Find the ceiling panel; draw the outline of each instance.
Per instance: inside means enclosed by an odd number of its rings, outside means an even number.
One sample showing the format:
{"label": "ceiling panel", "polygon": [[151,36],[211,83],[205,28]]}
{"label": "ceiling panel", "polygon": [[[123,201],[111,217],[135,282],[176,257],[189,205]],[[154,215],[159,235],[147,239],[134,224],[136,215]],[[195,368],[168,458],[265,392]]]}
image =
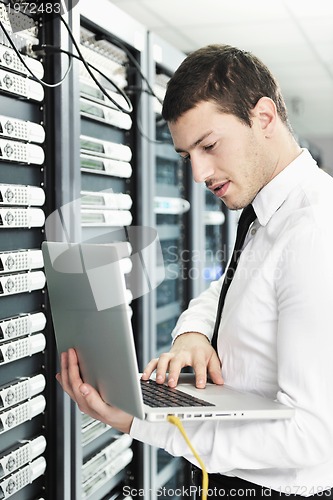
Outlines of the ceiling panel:
{"label": "ceiling panel", "polygon": [[205,0],[201,2],[190,0],[109,0],[166,41],[180,50],[187,53],[209,43],[228,43],[253,52],[267,64],[280,82],[286,101],[293,104],[290,115],[296,126],[299,134],[331,136],[333,143],[333,0]]}
{"label": "ceiling panel", "polygon": [[281,3],[283,3],[287,10],[294,14],[297,19],[301,19],[308,18],[312,20],[318,18],[324,18],[333,17],[333,2],[330,0],[285,0]]}
{"label": "ceiling panel", "polygon": [[220,23],[202,24],[198,32],[198,27],[192,26],[184,26],[182,31],[188,38],[192,38],[197,47],[211,43],[227,43],[236,45],[241,48],[250,50],[252,46],[260,46],[266,48],[278,46],[281,50],[287,46],[290,50],[290,44],[304,45],[304,41],[301,35],[295,31],[291,21],[285,21],[283,29],[284,34],[283,38],[279,40],[279,35],[282,28],[278,26],[275,21],[264,22],[253,21],[252,23],[248,22],[244,23],[230,24]]}

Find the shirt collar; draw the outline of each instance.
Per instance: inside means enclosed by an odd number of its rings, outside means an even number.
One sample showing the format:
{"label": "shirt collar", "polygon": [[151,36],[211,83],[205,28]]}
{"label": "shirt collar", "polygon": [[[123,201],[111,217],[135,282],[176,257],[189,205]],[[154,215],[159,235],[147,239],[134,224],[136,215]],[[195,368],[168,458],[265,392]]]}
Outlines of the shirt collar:
{"label": "shirt collar", "polygon": [[292,190],[309,176],[313,170],[319,168],[307,149],[302,149],[301,154],[286,167],[266,185],[262,189],[255,198],[252,203],[256,213],[260,225],[265,226],[274,214],[285,201]]}

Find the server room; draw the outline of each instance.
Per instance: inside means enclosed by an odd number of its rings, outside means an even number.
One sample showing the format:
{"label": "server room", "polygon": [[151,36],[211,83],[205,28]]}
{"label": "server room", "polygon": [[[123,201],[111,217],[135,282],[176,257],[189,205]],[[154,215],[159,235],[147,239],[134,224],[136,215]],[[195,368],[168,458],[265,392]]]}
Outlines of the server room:
{"label": "server room", "polygon": [[333,0],[100,0],[0,1],[0,499],[25,500],[157,500],[235,498],[333,498],[333,362],[333,222]]}

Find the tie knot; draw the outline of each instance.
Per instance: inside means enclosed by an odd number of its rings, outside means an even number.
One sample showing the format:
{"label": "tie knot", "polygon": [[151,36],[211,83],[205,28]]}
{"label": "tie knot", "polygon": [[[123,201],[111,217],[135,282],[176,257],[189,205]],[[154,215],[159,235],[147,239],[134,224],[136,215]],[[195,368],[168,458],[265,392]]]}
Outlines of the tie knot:
{"label": "tie knot", "polygon": [[256,219],[256,214],[252,204],[250,204],[244,208],[241,215],[239,219],[238,226],[246,227],[248,228],[252,222]]}
{"label": "tie knot", "polygon": [[242,248],[248,229],[252,222],[256,219],[256,215],[252,203],[244,208],[241,215],[239,219],[235,244],[234,251],[239,252]]}

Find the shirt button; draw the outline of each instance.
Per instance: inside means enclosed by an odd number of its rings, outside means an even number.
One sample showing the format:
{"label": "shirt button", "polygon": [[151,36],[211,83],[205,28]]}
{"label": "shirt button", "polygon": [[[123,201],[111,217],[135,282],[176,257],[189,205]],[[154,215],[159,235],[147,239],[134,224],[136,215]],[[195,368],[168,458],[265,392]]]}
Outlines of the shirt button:
{"label": "shirt button", "polygon": [[257,229],[256,228],[252,228],[250,232],[252,234],[250,235],[255,235],[257,231]]}

